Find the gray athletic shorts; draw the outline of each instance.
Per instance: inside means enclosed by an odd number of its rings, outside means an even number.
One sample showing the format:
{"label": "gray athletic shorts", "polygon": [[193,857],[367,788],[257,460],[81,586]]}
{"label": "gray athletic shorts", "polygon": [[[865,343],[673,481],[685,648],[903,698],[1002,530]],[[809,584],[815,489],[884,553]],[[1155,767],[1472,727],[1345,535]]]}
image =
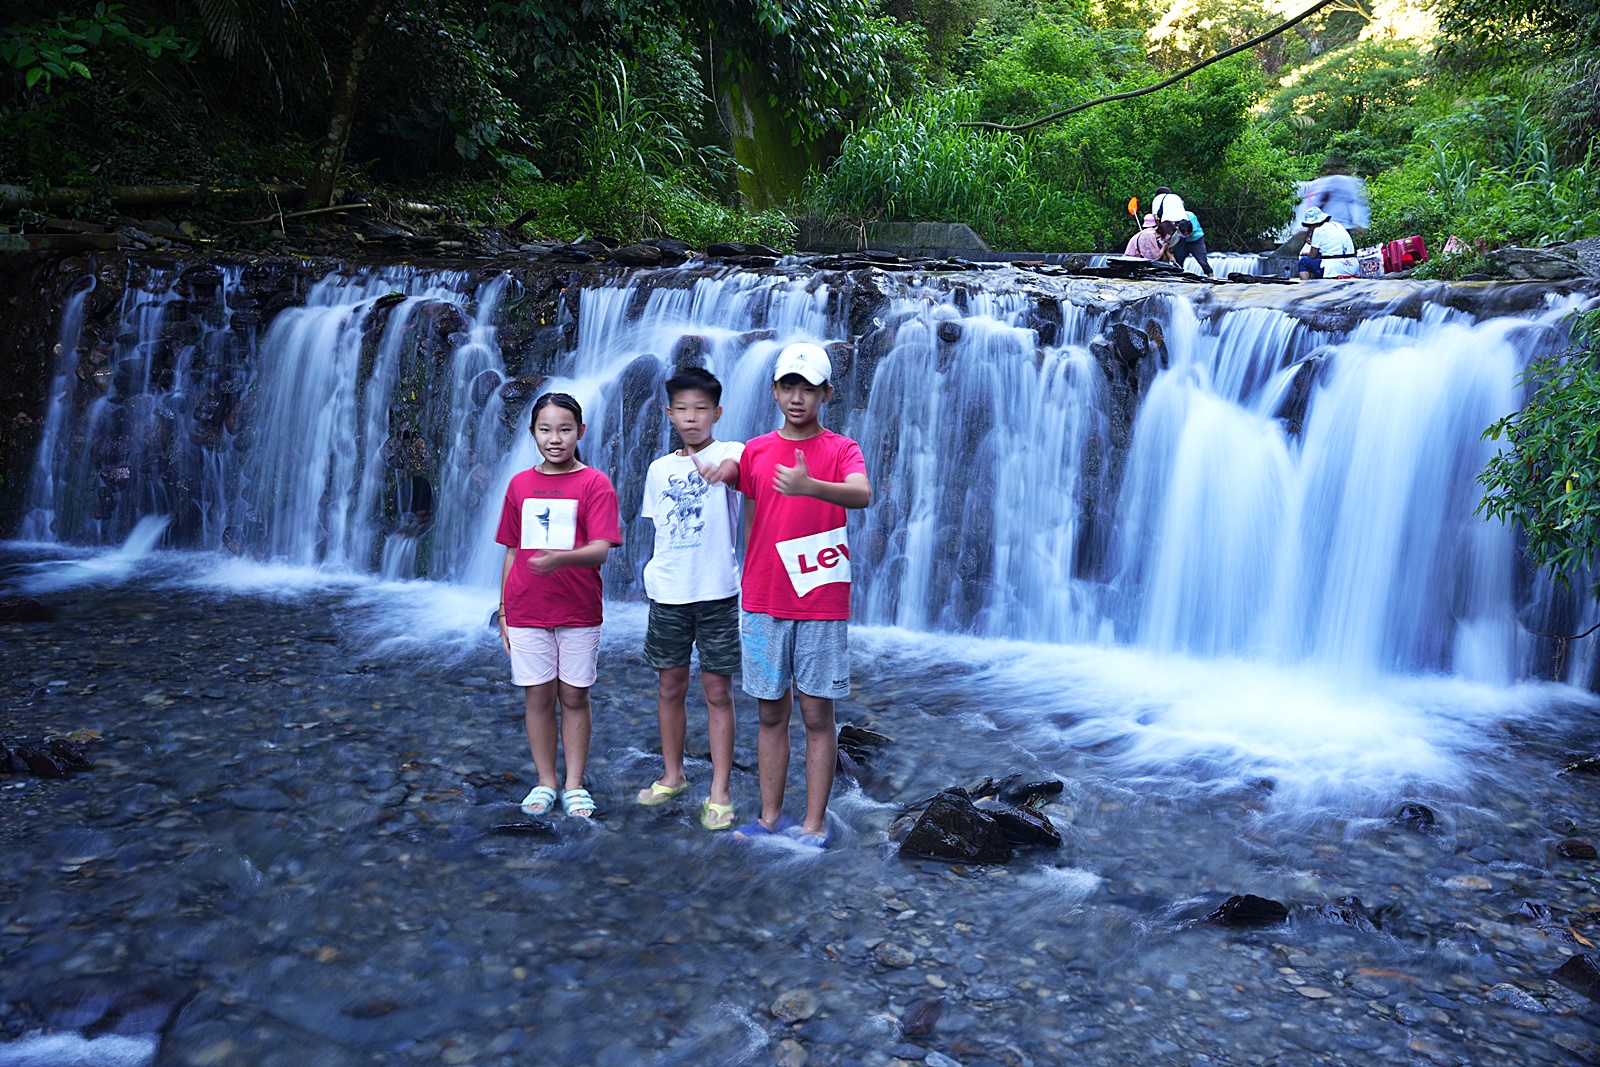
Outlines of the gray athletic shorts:
{"label": "gray athletic shorts", "polygon": [[691,648],[698,647],[702,672],[727,675],[733,674],[741,666],[738,596],[725,599],[685,604],[664,604],[651,601],[644,644],[644,658],[651,667],[662,670],[688,666],[691,660]]}
{"label": "gray athletic shorts", "polygon": [[761,700],[777,700],[793,686],[806,695],[836,699],[848,696],[850,692],[850,662],[847,620],[798,620],[779,618],[748,611],[740,611],[740,629],[742,641],[742,687],[748,695]]}

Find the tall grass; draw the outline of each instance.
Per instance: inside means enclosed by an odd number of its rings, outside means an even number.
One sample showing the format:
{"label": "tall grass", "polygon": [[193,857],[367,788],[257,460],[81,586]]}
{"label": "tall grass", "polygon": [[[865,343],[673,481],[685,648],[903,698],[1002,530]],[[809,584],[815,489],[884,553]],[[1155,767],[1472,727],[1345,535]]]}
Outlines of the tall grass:
{"label": "tall grass", "polygon": [[811,213],[834,222],[941,220],[967,222],[992,242],[1032,232],[1043,217],[1063,209],[1060,193],[1042,181],[1036,171],[1032,142],[1016,135],[958,128],[956,123],[972,118],[977,108],[972,92],[958,89],[927,95],[902,105],[847,137],[837,159],[810,184],[804,202]]}

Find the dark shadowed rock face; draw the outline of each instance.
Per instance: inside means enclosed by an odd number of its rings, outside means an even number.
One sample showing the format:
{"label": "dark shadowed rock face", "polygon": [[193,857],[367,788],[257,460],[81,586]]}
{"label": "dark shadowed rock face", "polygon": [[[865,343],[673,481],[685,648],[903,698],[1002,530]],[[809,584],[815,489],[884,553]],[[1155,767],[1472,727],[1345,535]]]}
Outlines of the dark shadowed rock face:
{"label": "dark shadowed rock face", "polygon": [[1600,969],[1588,954],[1579,954],[1571,957],[1552,973],[1551,977],[1567,987],[1594,1001],[1600,1002]]}
{"label": "dark shadowed rock face", "polygon": [[936,796],[900,845],[902,854],[961,863],[1003,863],[1011,858],[1012,848],[1000,824],[988,814],[978,809],[963,791],[948,790]]}
{"label": "dark shadowed rock face", "polygon": [[0,623],[32,623],[53,621],[53,614],[39,601],[23,596],[11,596],[0,599]]}

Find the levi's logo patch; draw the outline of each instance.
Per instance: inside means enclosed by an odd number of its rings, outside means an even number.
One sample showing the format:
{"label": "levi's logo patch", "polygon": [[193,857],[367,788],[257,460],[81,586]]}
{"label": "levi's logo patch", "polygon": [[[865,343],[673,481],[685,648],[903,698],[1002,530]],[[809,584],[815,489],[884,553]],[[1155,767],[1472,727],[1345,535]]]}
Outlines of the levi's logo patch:
{"label": "levi's logo patch", "polygon": [[568,550],[575,547],[577,501],[573,499],[553,498],[529,498],[522,501],[520,545],[521,549],[543,549]]}
{"label": "levi's logo patch", "polygon": [[814,589],[825,584],[850,582],[850,557],[845,526],[833,530],[779,542],[774,545],[783,563],[797,595],[802,597]]}

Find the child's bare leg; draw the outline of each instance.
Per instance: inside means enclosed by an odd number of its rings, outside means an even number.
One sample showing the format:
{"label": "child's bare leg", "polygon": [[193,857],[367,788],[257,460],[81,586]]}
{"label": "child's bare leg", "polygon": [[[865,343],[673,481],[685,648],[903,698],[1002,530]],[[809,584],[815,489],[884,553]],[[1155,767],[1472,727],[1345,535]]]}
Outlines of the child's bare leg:
{"label": "child's bare leg", "polygon": [[799,693],[799,702],[806,733],[806,814],[803,826],[804,833],[826,834],[826,812],[836,769],[837,743],[833,699]]}
{"label": "child's bare leg", "polygon": [[686,740],[686,699],[690,670],[689,665],[677,668],[664,669],[659,672],[658,695],[658,717],[661,739],[664,770],[660,783],[670,788],[675,788],[684,782],[684,755]]}
{"label": "child's bare leg", "polygon": [[702,686],[707,706],[710,755],[713,767],[710,800],[718,804],[731,804],[730,782],[735,736],[735,713],[730,676],[702,671]]}
{"label": "child's bare leg", "polygon": [[537,769],[539,785],[554,789],[558,788],[557,765],[557,749],[558,735],[556,713],[557,682],[553,680],[543,684],[525,687],[525,722],[531,755]]}
{"label": "child's bare leg", "polygon": [[789,726],[792,709],[792,690],[786,690],[778,700],[758,700],[758,754],[761,807],[760,822],[769,829],[774,828],[781,817],[790,753],[790,737]]}
{"label": "child's bare leg", "polygon": [[564,682],[557,682],[561,710],[561,733],[564,744],[566,777],[564,789],[582,789],[592,729],[590,690],[586,687],[577,687]]}

